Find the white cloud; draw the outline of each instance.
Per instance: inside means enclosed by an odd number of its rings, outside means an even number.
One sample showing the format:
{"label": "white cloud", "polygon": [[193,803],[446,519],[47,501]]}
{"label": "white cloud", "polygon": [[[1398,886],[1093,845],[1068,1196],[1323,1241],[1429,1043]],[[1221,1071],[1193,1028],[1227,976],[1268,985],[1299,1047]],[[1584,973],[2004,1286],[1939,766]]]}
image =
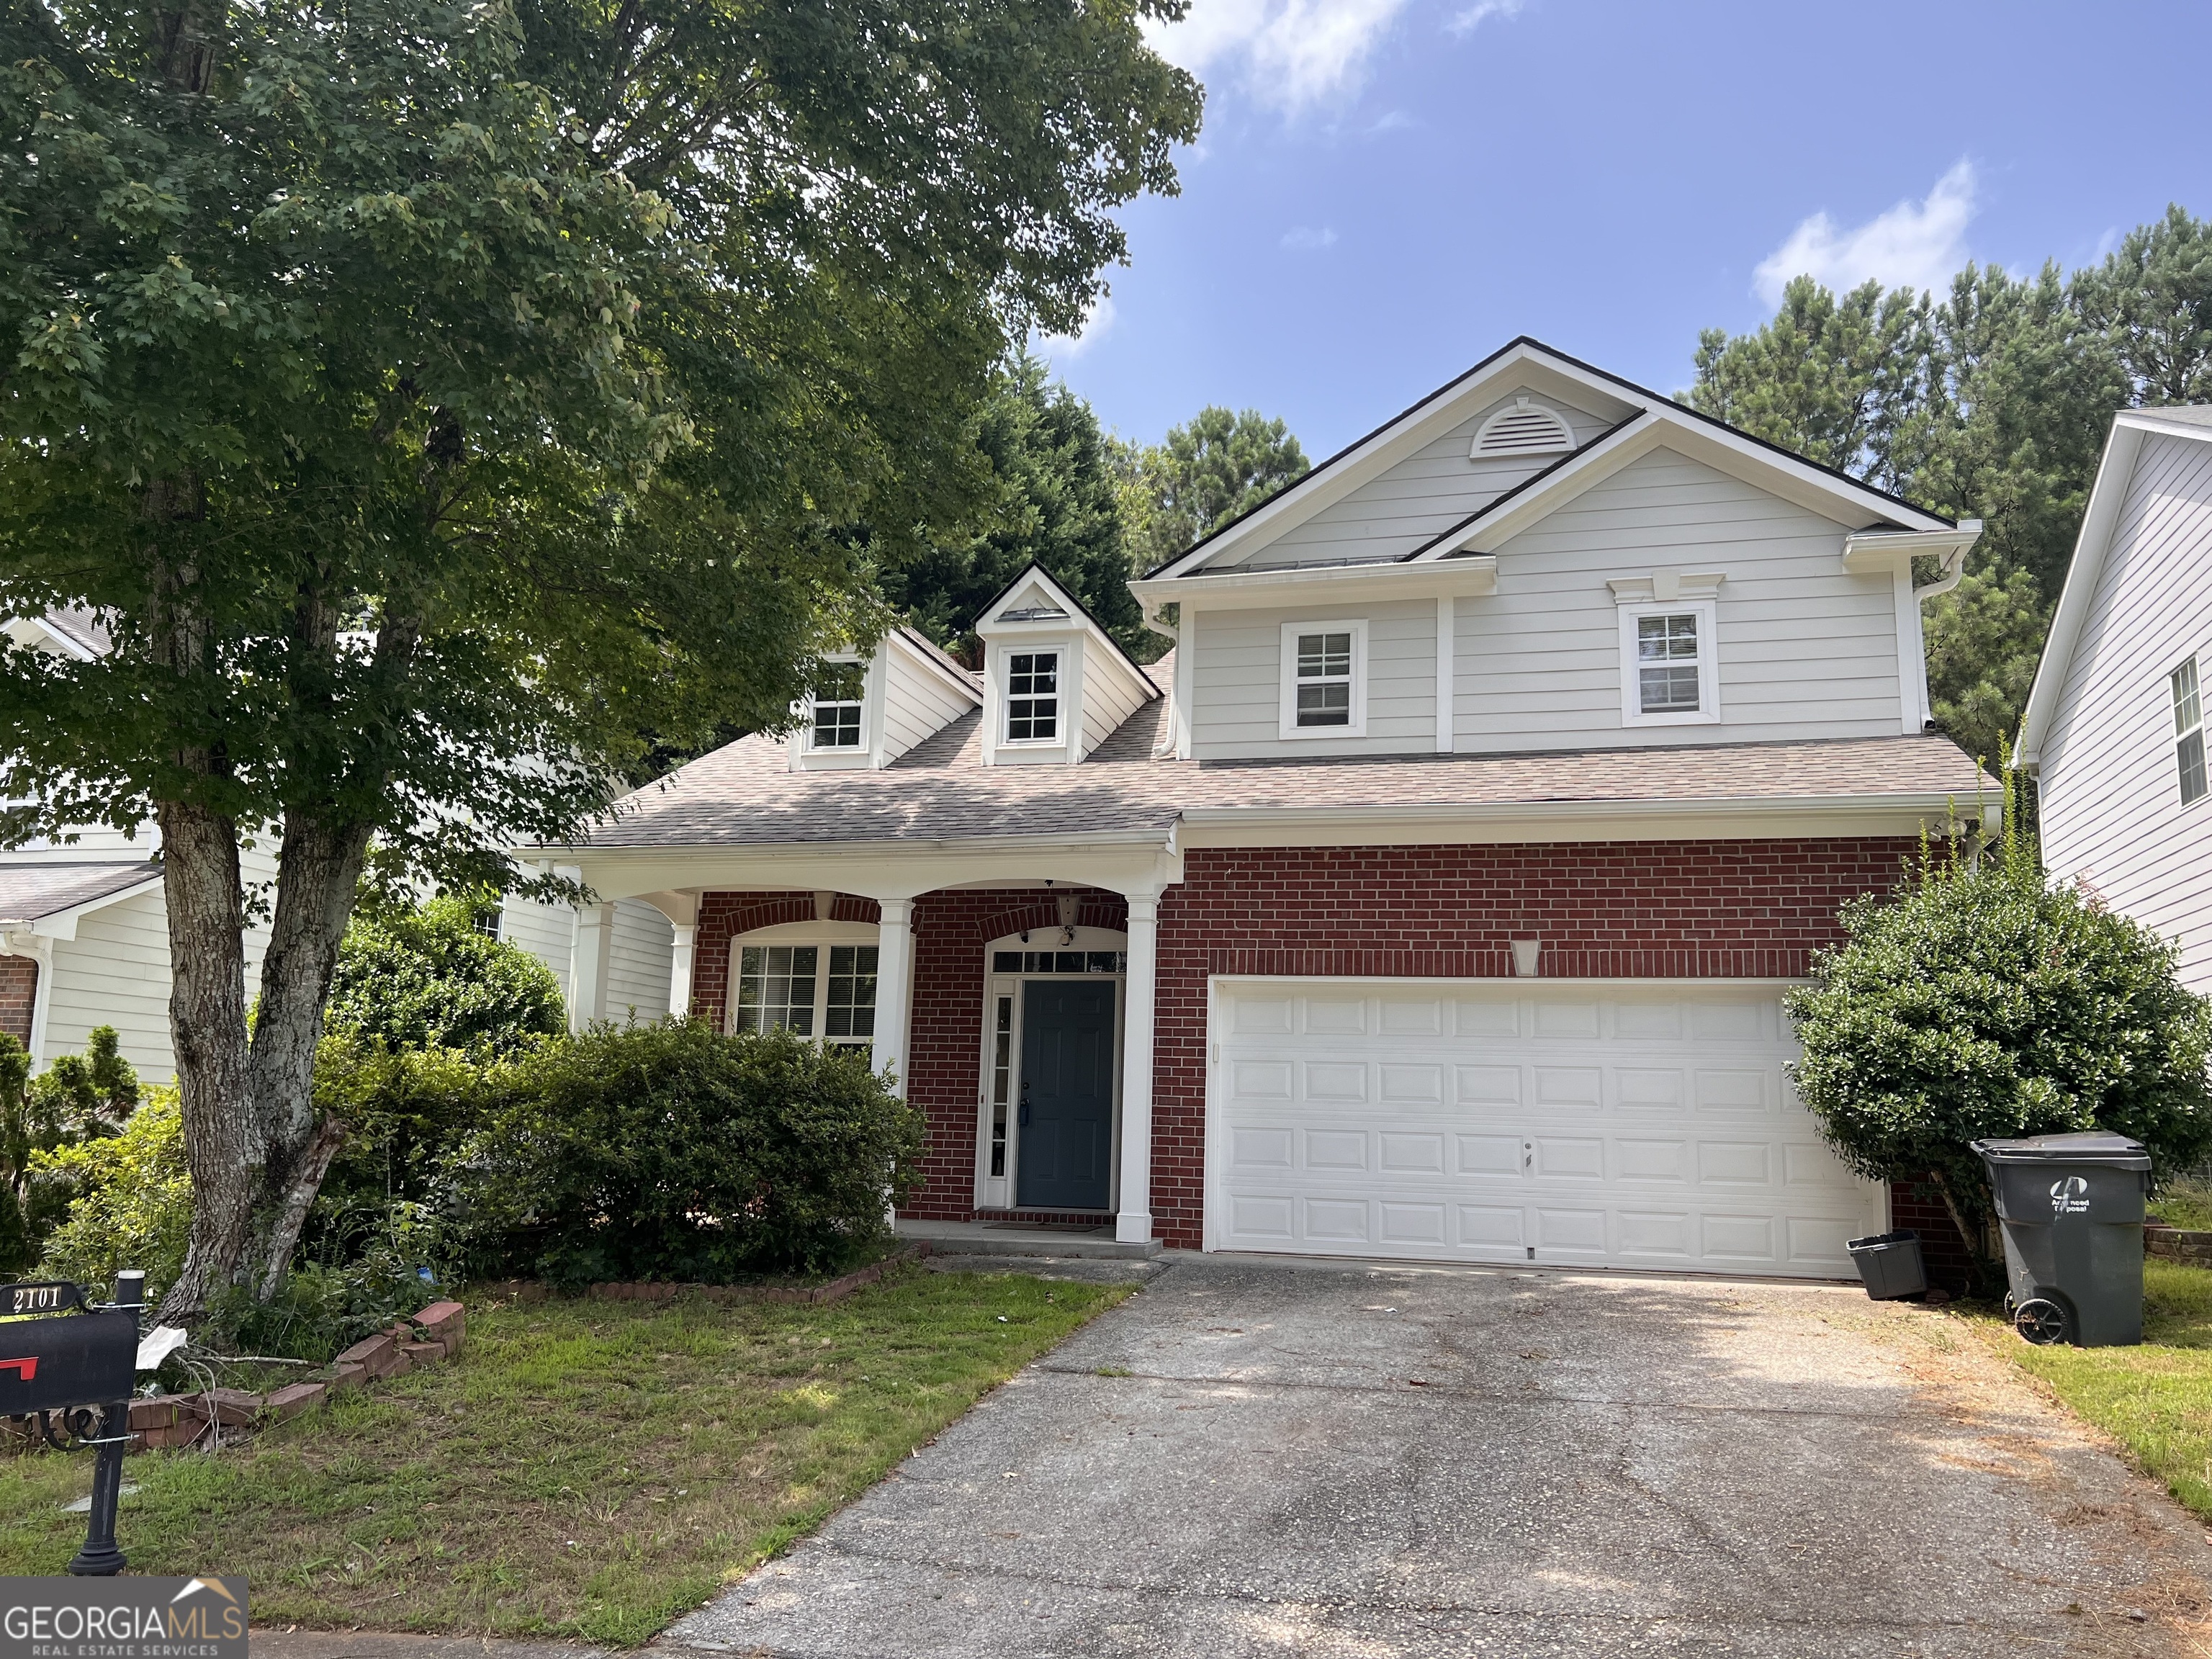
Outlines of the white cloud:
{"label": "white cloud", "polygon": [[1101,295],[1095,301],[1080,328],[1073,335],[1040,335],[1034,346],[1038,354],[1057,362],[1077,358],[1094,346],[1111,331],[1117,314],[1110,295]]}
{"label": "white cloud", "polygon": [[1316,251],[1331,246],[1338,240],[1337,234],[1332,228],[1325,226],[1318,228],[1298,226],[1287,232],[1279,240],[1283,248],[1297,251]]}
{"label": "white cloud", "polygon": [[1780,246],[1754,269],[1754,291],[1770,305],[1778,303],[1788,280],[1808,274],[1838,292],[1874,278],[1887,286],[1942,290],[1966,260],[1965,232],[1976,210],[1977,177],[1972,161],[1962,159],[1938,179],[1924,200],[1905,200],[1856,228],[1840,229],[1825,211],[1802,221]]}
{"label": "white cloud", "polygon": [[1451,33],[1463,36],[1474,31],[1484,22],[1492,18],[1509,22],[1521,15],[1526,0],[1477,0],[1475,3],[1457,14],[1447,26]]}
{"label": "white cloud", "polygon": [[1146,26],[1151,44],[1170,61],[1201,77],[1225,73],[1248,96],[1288,116],[1350,95],[1364,84],[1369,58],[1407,4],[1407,0],[1196,0],[1182,22]]}

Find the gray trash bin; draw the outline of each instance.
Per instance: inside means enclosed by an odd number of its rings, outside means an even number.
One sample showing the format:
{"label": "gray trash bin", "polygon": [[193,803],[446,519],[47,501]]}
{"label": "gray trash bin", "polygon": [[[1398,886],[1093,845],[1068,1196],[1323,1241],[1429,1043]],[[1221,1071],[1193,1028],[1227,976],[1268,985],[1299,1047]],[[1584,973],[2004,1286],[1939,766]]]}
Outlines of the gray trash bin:
{"label": "gray trash bin", "polygon": [[2022,1335],[2039,1343],[2066,1340],[2082,1346],[2134,1344],[2142,1340],[2142,1227],[2152,1163],[2142,1145],[2121,1135],[2101,1131],[1972,1143],[1988,1167],[2002,1231],[2014,1322]]}
{"label": "gray trash bin", "polygon": [[1917,1231],[1905,1230],[1847,1241],[1847,1249],[1860,1273],[1870,1299],[1897,1299],[1926,1292],[1928,1286]]}

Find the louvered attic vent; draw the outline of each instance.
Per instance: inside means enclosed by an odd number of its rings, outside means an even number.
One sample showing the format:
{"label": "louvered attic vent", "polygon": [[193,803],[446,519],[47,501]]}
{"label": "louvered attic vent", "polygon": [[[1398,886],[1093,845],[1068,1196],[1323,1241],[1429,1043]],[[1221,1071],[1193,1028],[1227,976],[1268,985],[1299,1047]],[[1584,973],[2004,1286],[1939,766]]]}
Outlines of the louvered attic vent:
{"label": "louvered attic vent", "polygon": [[1565,419],[1553,409],[1521,396],[1511,404],[1492,414],[1476,432],[1469,459],[1548,453],[1569,450],[1574,447],[1571,431]]}

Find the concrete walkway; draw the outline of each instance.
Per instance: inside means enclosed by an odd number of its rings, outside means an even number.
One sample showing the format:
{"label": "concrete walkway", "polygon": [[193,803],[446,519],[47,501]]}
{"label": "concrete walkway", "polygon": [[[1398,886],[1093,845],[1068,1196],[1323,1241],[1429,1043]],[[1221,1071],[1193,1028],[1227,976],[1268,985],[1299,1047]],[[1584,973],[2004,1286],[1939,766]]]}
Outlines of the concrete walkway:
{"label": "concrete walkway", "polygon": [[1943,1316],[1839,1289],[1518,1273],[1264,1265],[1185,1259],[990,1399],[805,1543],[669,1631],[658,1645],[799,1659],[1000,1659],[1068,1655],[1376,1659],[1399,1655],[1995,1656],[2212,1654],[2203,1620],[2212,1558],[2201,1530]]}

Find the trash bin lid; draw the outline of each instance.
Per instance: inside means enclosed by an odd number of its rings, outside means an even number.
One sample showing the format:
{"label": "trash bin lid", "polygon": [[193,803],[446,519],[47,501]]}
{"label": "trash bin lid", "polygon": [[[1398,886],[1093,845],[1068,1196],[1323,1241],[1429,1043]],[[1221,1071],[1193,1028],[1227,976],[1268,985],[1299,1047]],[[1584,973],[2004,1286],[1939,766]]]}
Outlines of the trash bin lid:
{"label": "trash bin lid", "polygon": [[2087,1164],[2133,1170],[2148,1170],[2152,1164],[2143,1145],[2121,1134],[2105,1131],[2092,1131],[2009,1139],[1987,1139],[1971,1142],[1971,1148],[1990,1164]]}

